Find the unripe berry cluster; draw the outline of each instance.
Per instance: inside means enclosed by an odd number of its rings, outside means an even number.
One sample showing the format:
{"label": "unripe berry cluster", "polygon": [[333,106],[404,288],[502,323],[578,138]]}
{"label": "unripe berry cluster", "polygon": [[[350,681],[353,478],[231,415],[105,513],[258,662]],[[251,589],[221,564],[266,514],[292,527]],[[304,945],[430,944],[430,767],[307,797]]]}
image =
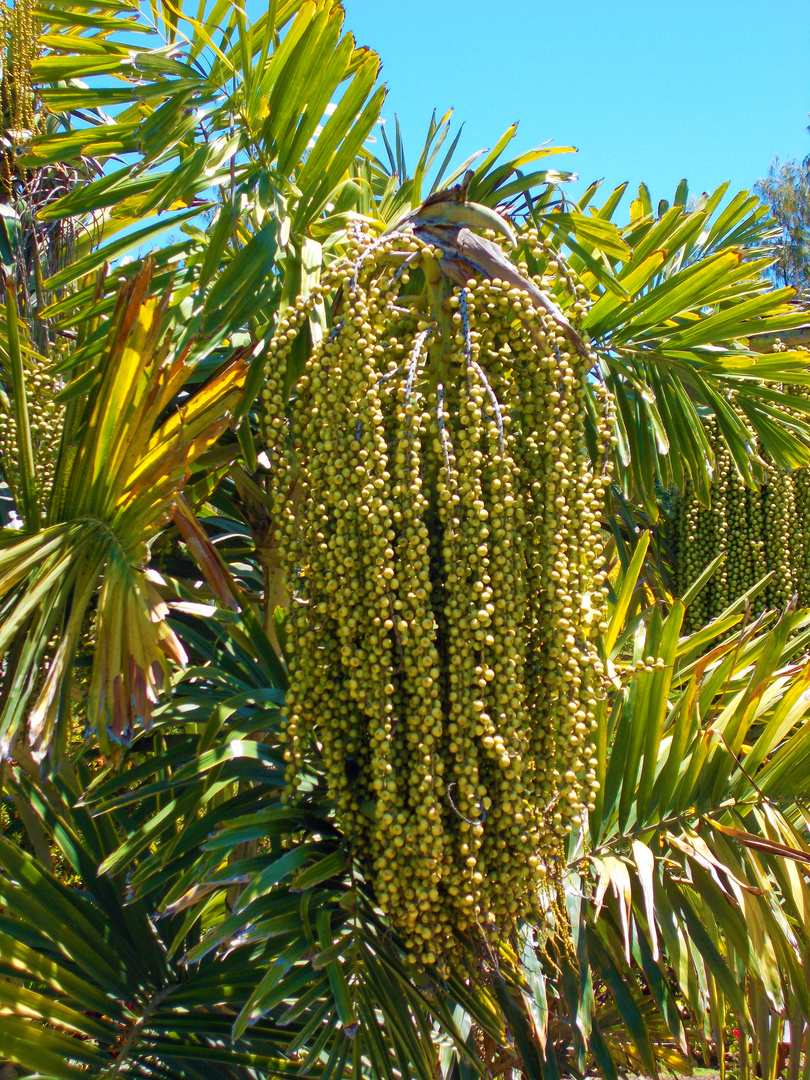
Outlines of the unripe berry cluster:
{"label": "unripe berry cluster", "polygon": [[[61,379],[44,365],[26,373],[26,391],[29,425],[33,447],[36,478],[40,499],[50,488],[53,481],[61,435],[64,406],[54,400],[61,387]],[[20,505],[19,447],[13,406],[0,399],[0,466],[6,483],[17,505]]]}
{"label": "unripe berry cluster", "polygon": [[[347,261],[333,270],[323,286],[341,295],[333,331],[312,349],[289,409],[283,383],[291,341],[307,314],[302,302],[283,318],[268,360],[265,422],[276,483],[277,533],[292,585],[292,652],[285,732],[289,784],[295,789],[313,747],[320,753],[340,823],[380,903],[402,935],[414,963],[443,963],[461,933],[485,943],[510,936],[520,918],[539,915],[538,898],[549,864],[597,786],[592,732],[602,669],[594,641],[603,632],[607,591],[600,523],[608,470],[609,400],[598,385],[587,383],[593,358],[580,355],[527,291],[498,280],[471,279],[461,288],[444,280],[439,298],[422,283],[436,281],[437,251],[406,232],[377,242],[359,234]],[[593,467],[584,441],[587,424],[596,432],[597,464]],[[576,282],[561,274],[564,289],[576,290]]]}
{"label": "unripe berry cluster", "polygon": [[711,488],[711,506],[702,506],[690,481],[675,506],[675,532],[676,590],[682,595],[713,560],[722,554],[725,560],[689,607],[685,628],[695,632],[726,611],[727,607],[770,573],[768,587],[751,602],[755,614],[767,608],[783,608],[795,596],[800,607],[810,606],[810,545],[806,538],[807,522],[810,518],[810,485],[806,468],[787,473],[776,468],[762,449],[758,453],[768,466],[766,480],[758,490],[744,486],[723,438],[719,438],[716,421],[706,421],[706,431],[714,452],[715,465]]}

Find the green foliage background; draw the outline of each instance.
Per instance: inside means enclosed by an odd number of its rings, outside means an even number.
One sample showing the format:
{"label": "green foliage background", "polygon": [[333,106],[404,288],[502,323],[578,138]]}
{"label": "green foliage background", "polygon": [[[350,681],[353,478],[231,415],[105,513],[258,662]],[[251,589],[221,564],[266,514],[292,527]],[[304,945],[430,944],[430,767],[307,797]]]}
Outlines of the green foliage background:
{"label": "green foliage background", "polygon": [[[228,0],[187,11],[168,2],[43,3],[4,10],[3,107],[5,196],[0,222],[5,311],[0,334],[3,473],[18,525],[0,532],[0,728],[3,790],[15,800],[0,837],[0,1055],[25,1074],[46,1077],[417,1077],[526,1076],[690,1069],[696,1055],[725,1067],[731,1028],[739,1074],[774,1077],[785,1017],[798,1041],[810,1009],[804,966],[808,939],[808,617],[790,608],[750,620],[747,608],[763,582],[694,634],[683,633],[683,617],[707,577],[676,599],[657,525],[662,492],[690,481],[708,502],[714,461],[703,423],[711,416],[743,483],[758,484],[766,464],[749,450],[755,436],[776,469],[806,467],[810,451],[807,404],[782,388],[810,382],[804,353],[759,347],[805,319],[767,279],[777,229],[754,195],[719,190],[692,203],[683,184],[669,205],[652,206],[642,186],[623,224],[616,223],[622,187],[604,197],[596,183],[574,204],[546,146],[510,157],[513,128],[491,150],[457,163],[450,117],[431,120],[422,154],[409,170],[400,131],[377,158],[367,144],[384,99],[377,56],[355,44],[336,0],[278,0],[253,24]],[[597,734],[601,791],[597,810],[568,838],[542,924],[485,956],[471,948],[452,974],[411,968],[340,833],[313,748],[305,798],[284,801],[279,712],[286,686],[285,631],[258,401],[267,347],[287,306],[343,254],[353,219],[381,232],[464,178],[467,199],[534,223],[547,242],[549,295],[561,304],[556,255],[589,291],[586,327],[617,405],[614,504],[605,511],[612,563],[611,619],[601,646],[609,677]],[[331,328],[331,308],[317,303],[288,371],[291,392],[308,345]],[[20,49],[21,26],[38,27],[37,48]],[[794,1049],[787,1068],[796,1080],[804,1062]]]}

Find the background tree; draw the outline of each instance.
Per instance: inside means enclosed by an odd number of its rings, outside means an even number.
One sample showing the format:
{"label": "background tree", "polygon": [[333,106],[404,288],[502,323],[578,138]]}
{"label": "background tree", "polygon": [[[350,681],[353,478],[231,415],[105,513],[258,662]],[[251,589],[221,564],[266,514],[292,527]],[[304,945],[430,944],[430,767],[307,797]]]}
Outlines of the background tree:
{"label": "background tree", "polygon": [[799,163],[794,160],[780,162],[777,157],[770,167],[767,177],[756,182],[753,189],[767,205],[780,229],[780,235],[775,241],[776,259],[771,272],[777,281],[795,288],[800,297],[807,298],[810,294],[810,156]]}

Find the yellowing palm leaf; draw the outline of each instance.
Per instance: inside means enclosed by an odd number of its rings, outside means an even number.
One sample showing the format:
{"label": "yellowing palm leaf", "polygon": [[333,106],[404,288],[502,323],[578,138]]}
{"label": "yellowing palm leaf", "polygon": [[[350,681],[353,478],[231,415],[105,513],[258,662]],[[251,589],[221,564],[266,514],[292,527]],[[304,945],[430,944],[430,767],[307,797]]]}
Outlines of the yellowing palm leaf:
{"label": "yellowing palm leaf", "polygon": [[[92,369],[82,372],[86,395],[71,402],[53,484],[45,505],[47,526],[38,532],[7,531],[0,535],[0,655],[6,659],[0,706],[0,753],[6,753],[25,726],[37,757],[65,743],[76,697],[84,702],[87,722],[108,754],[116,741],[127,741],[137,723],[148,727],[160,690],[170,674],[169,662],[184,664],[185,652],[166,621],[168,610],[145,569],[150,544],[172,516],[194,460],[214,442],[229,423],[247,374],[247,360],[239,354],[167,416],[163,415],[195,369],[186,360],[188,349],[178,353],[173,347],[165,300],[151,295],[151,264],[147,264],[121,294],[105,342]],[[95,646],[89,675],[83,688],[71,677],[77,653],[93,619]]]}

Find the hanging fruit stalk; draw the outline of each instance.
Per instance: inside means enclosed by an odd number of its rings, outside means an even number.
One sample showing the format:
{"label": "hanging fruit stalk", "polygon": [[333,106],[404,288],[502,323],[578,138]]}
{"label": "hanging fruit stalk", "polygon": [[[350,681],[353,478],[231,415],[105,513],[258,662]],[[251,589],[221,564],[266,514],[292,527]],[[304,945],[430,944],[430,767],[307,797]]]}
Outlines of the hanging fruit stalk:
{"label": "hanging fruit stalk", "polygon": [[[467,228],[446,229],[443,246],[424,241],[424,223],[377,240],[358,230],[346,261],[333,269],[315,295],[286,312],[271,348],[264,396],[279,542],[292,593],[290,685],[285,712],[288,779],[293,789],[301,781],[305,757],[318,746],[342,828],[415,962],[442,963],[460,932],[487,944],[506,938],[521,917],[539,916],[538,894],[567,834],[596,788],[591,732],[602,668],[594,641],[604,629],[605,577],[599,516],[608,479],[609,403],[599,383],[587,384],[594,354],[533,280],[524,279],[491,240],[488,258],[512,268],[504,277],[473,274]],[[333,332],[312,350],[287,413],[286,368],[292,342],[315,302],[332,289],[338,294]],[[585,451],[588,394],[597,400],[596,466]],[[529,229],[522,241],[540,252],[538,234]]]}
{"label": "hanging fruit stalk", "polygon": [[0,158],[0,184],[3,190],[3,201],[11,201],[14,195],[14,175],[16,167],[16,146],[30,137],[37,124],[31,66],[37,54],[39,29],[31,0],[16,0],[12,7],[4,2],[0,3],[0,39],[2,46],[0,53],[0,115],[3,131],[3,146]]}
{"label": "hanging fruit stalk", "polygon": [[[795,597],[799,607],[810,606],[810,546],[806,539],[806,523],[810,507],[810,484],[805,467],[790,473],[777,470],[763,450],[757,451],[767,470],[765,481],[758,490],[745,487],[723,440],[719,437],[715,420],[706,421],[707,435],[714,451],[715,465],[710,507],[701,505],[690,481],[676,504],[676,589],[681,596],[718,555],[725,557],[723,563],[690,606],[686,622],[687,629],[695,632],[723,613],[729,605],[770,574],[768,585],[752,602],[755,615],[767,608],[782,609]],[[802,396],[806,389],[798,386],[790,391]]]}
{"label": "hanging fruit stalk", "polygon": [[[5,281],[6,297],[5,301],[6,327],[9,354],[11,399],[0,388],[0,471],[29,528],[38,529],[43,495],[53,481],[64,407],[55,400],[62,384],[53,363],[32,353],[29,341],[20,338],[26,327],[20,324],[13,278],[7,274]],[[24,353],[34,358],[26,369]]]}

